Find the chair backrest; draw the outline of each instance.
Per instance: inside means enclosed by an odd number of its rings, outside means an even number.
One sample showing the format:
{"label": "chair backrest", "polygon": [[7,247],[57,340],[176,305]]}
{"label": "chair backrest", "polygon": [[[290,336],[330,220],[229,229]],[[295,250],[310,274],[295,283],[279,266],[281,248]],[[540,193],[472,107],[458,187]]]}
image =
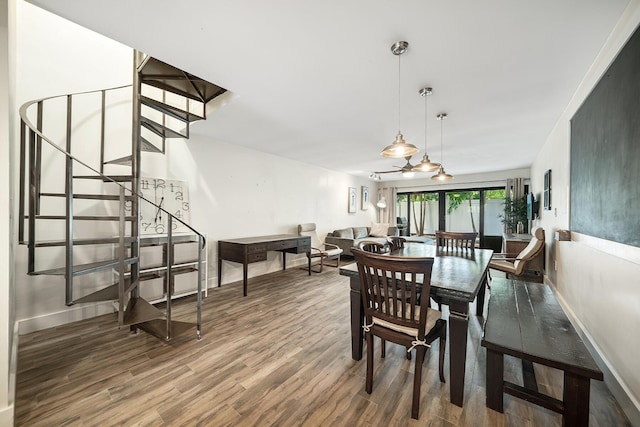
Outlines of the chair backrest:
{"label": "chair backrest", "polygon": [[358,247],[357,248],[364,251],[374,253],[382,253],[386,252],[386,249],[384,244],[379,242],[373,241],[362,241],[358,243]]}
{"label": "chair backrest", "polygon": [[522,274],[527,264],[531,261],[543,250],[545,243],[545,230],[541,227],[537,227],[532,230],[532,238],[527,246],[518,254],[514,263],[515,274],[517,275]]}
{"label": "chair backrest", "polygon": [[394,324],[396,329],[417,336],[419,340],[424,338],[429,304],[429,298],[431,274],[434,258],[400,257],[371,253],[356,249],[351,250],[358,266],[366,325],[374,323],[383,325],[387,322]]}
{"label": "chair backrest", "polygon": [[389,244],[390,251],[394,251],[398,249],[403,248],[406,241],[406,239],[402,237],[396,236],[388,236],[387,240]]}
{"label": "chair backrest", "polygon": [[477,232],[454,232],[436,231],[435,235],[436,237],[436,244],[438,248],[442,248],[448,250],[460,250],[464,249],[473,251],[475,248],[476,239],[478,234]]}
{"label": "chair backrest", "polygon": [[316,223],[306,223],[304,224],[298,224],[298,234],[301,236],[307,236],[311,237],[311,247],[315,248],[320,249],[322,248],[323,244],[320,240],[317,235],[316,228]]}

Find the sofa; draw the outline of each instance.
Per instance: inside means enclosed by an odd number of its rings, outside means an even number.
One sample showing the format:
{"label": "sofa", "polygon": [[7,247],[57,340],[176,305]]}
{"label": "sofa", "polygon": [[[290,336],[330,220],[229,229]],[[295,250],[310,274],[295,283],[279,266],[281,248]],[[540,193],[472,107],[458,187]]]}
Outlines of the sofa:
{"label": "sofa", "polygon": [[388,236],[394,236],[398,235],[398,231],[397,227],[386,224],[378,224],[374,223],[371,227],[351,227],[335,230],[327,235],[324,242],[339,246],[343,251],[343,255],[353,256],[351,248],[358,245],[362,241],[374,241],[386,244]]}

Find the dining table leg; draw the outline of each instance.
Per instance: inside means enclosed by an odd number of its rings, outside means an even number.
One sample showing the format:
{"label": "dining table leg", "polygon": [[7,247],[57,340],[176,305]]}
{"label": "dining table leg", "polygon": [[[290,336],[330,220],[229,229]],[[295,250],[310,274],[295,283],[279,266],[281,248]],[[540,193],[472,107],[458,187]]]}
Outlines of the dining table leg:
{"label": "dining table leg", "polygon": [[363,311],[359,277],[350,277],[350,297],[351,319],[351,336],[352,358],[354,360],[361,360],[363,351],[363,332],[362,327],[364,320],[364,311]]}
{"label": "dining table leg", "polygon": [[450,347],[450,402],[462,408],[464,397],[465,368],[467,345],[468,323],[468,318],[469,304],[461,302],[450,302],[449,307],[449,329],[450,335],[449,339]]}

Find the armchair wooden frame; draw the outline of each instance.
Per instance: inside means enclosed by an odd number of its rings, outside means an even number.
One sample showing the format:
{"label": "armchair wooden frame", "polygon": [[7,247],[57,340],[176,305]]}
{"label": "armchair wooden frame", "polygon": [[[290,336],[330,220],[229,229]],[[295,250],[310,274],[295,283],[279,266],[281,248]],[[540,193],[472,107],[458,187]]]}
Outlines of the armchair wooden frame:
{"label": "armchair wooden frame", "polygon": [[537,227],[532,230],[532,238],[528,245],[519,254],[495,253],[490,261],[489,268],[498,270],[506,273],[507,278],[516,277],[525,274],[527,265],[533,261],[544,249],[545,245],[545,233],[543,227]]}
{"label": "armchair wooden frame", "polygon": [[334,266],[326,263],[326,261],[332,259],[336,260],[335,268],[340,266],[340,258],[343,251],[339,246],[327,243],[321,242],[316,233],[316,224],[313,223],[298,224],[298,234],[302,236],[311,236],[311,251],[306,254],[312,260],[315,258],[319,259],[319,264],[318,262],[319,269],[315,270],[310,270],[317,273],[321,273],[324,265]]}

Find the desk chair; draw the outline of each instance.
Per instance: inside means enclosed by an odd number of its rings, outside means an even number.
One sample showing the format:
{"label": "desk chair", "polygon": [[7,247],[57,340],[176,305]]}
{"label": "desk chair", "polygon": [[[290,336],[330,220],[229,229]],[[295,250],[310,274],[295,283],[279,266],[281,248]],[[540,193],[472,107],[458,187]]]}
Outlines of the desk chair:
{"label": "desk chair", "polygon": [[518,254],[497,253],[493,255],[488,268],[490,268],[505,272],[508,278],[525,274],[527,265],[537,257],[544,248],[545,244],[545,230],[541,227],[536,227],[531,231],[532,238],[528,245]]}
{"label": "desk chair", "polygon": [[324,261],[331,259],[336,259],[336,267],[339,267],[340,263],[340,255],[344,252],[341,248],[335,245],[322,242],[318,237],[316,231],[316,224],[314,223],[298,224],[298,234],[301,236],[307,236],[311,237],[311,252],[307,253],[307,257],[311,258],[312,261],[315,258],[319,258],[319,270],[311,270],[318,273],[322,272]]}
{"label": "desk chair", "polygon": [[[439,373],[441,382],[445,382],[443,366],[446,344],[446,321],[442,319],[440,311],[429,309],[429,293],[433,258],[417,258],[397,257],[367,252],[354,248],[352,251],[358,267],[365,320],[363,327],[367,346],[367,365],[365,389],[368,394],[372,393],[373,373],[374,336],[406,347],[408,353],[415,348],[416,352],[411,417],[418,420],[423,361],[427,351],[434,340],[439,339]],[[419,275],[422,279],[422,285],[416,283]]]}
{"label": "desk chair", "polygon": [[455,232],[435,231],[436,243],[438,249],[451,250],[469,250],[473,251],[475,248],[476,240],[478,233],[476,232]]}

